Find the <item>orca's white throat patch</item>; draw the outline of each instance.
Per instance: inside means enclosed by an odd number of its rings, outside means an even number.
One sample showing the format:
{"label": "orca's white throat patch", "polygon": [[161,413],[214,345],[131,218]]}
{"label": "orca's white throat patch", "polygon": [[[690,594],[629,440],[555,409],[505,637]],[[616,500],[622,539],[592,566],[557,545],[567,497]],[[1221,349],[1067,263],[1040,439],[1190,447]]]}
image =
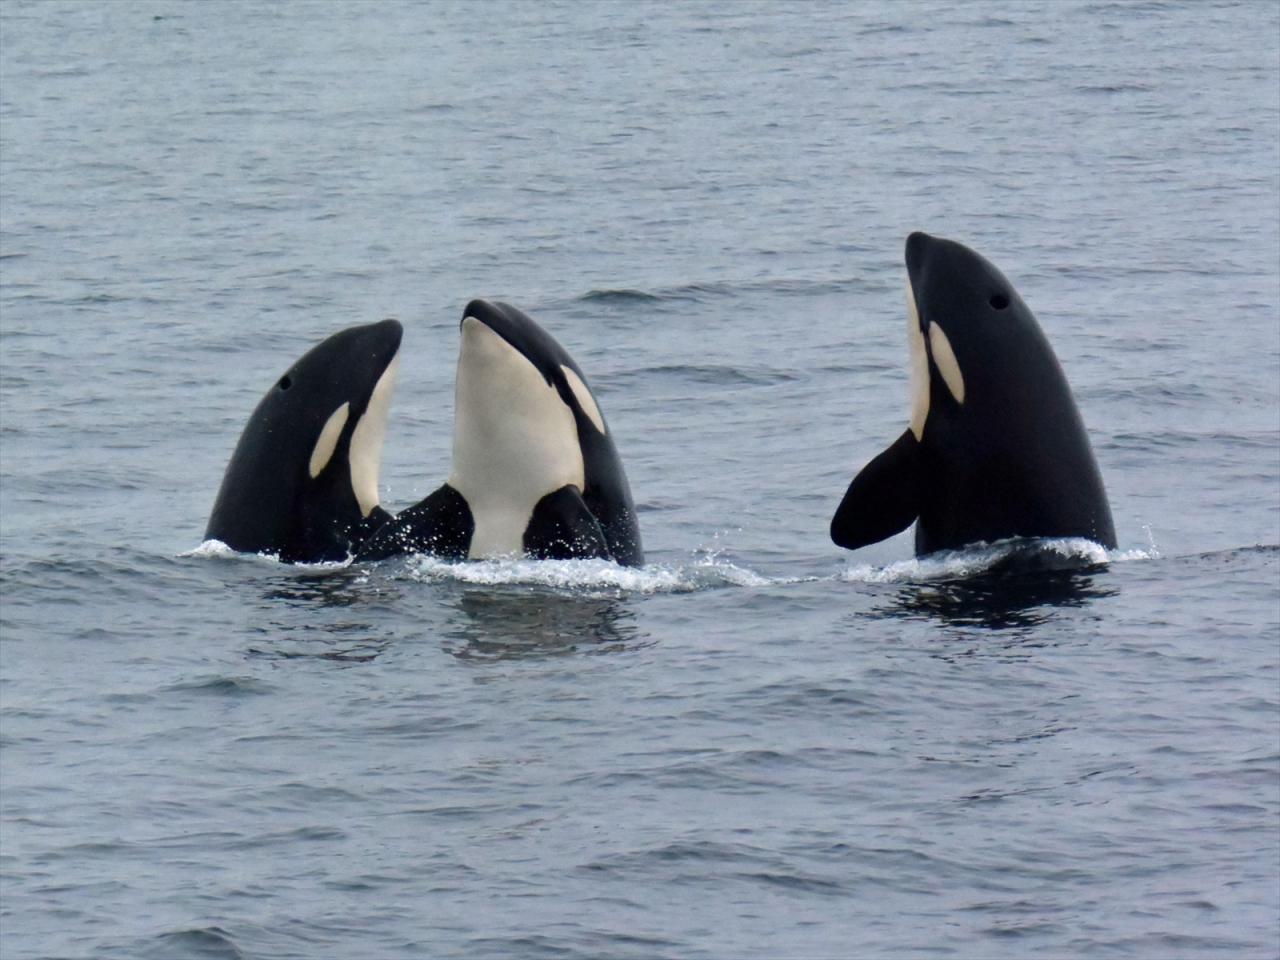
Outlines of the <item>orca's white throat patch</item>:
{"label": "orca's white throat patch", "polygon": [[363,516],[367,518],[374,507],[379,505],[378,479],[388,411],[397,376],[399,351],[384,370],[372,392],[364,414],[357,423],[352,435],[349,451],[349,461],[352,489]]}
{"label": "orca's white throat patch", "polygon": [[537,502],[544,496],[570,483],[584,489],[584,465],[573,412],[528,358],[482,322],[467,316],[461,325],[461,343],[457,370],[452,472],[447,482],[467,500],[475,525],[468,555],[471,559],[516,555],[523,553],[523,536]]}

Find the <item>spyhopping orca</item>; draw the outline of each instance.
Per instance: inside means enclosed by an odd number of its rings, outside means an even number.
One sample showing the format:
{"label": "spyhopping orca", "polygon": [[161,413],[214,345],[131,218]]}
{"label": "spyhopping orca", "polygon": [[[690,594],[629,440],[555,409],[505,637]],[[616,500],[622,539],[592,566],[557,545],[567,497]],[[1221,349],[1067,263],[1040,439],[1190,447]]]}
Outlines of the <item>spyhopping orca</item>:
{"label": "spyhopping orca", "polygon": [[888,538],[916,522],[915,554],[1014,537],[1082,537],[1115,549],[1116,536],[1100,473],[1064,373],[1035,317],[1002,273],[985,258],[957,242],[915,232],[906,241],[908,337],[912,394],[909,427],[889,448],[870,461],[852,481],[830,524],[834,543],[851,550]]}
{"label": "spyhopping orca", "polygon": [[317,562],[347,559],[357,544],[392,517],[379,506],[377,481],[388,407],[394,386],[403,327],[393,319],[340,331],[310,350],[280,377],[258,404],[245,427],[226,470],[205,534],[238,551],[272,554],[287,562]]}
{"label": "spyhopping orca", "polygon": [[422,552],[455,559],[518,556],[537,558],[606,558],[632,567],[644,563],[640,535],[629,486],[609,430],[583,374],[564,348],[531,318],[510,304],[473,300],[464,311],[457,371],[452,470],[445,484],[416,505],[405,510],[361,546],[356,559],[373,560],[405,552]]}

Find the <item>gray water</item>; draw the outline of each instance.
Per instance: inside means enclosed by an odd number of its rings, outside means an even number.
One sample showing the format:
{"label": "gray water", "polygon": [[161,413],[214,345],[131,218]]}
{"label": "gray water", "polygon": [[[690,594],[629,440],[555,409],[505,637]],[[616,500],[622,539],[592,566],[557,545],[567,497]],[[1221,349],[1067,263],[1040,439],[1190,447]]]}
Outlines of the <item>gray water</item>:
{"label": "gray water", "polygon": [[[1280,949],[1280,4],[307,4],[2,2],[0,20],[0,949],[2,957],[1275,957]],[[448,564],[428,559],[296,568],[199,544],[222,471],[248,414],[275,377],[312,344],[342,327],[394,315],[407,327],[381,477],[384,506],[403,509],[448,474],[457,322],[475,296],[511,300],[557,335],[593,381],[636,493],[649,564],[633,571],[594,561]],[[1121,548],[1059,542],[1028,573],[1005,544],[915,561],[907,534],[851,554],[831,545],[826,526],[853,472],[900,434],[908,417],[902,243],[914,228],[964,241],[1000,265],[1039,317],[1070,378],[1109,490]]]}

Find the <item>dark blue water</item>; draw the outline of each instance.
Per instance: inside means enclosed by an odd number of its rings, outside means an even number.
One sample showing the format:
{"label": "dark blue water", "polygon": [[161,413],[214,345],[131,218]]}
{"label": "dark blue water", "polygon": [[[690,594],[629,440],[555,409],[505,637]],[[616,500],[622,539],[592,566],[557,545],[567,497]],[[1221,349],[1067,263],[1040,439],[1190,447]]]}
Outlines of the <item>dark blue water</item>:
{"label": "dark blue water", "polygon": [[[1276,957],[1280,934],[1280,5],[1240,4],[479,5],[3,2],[0,30],[0,956],[33,957],[848,957]],[[224,466],[250,410],[273,379],[312,343],[343,327],[395,315],[407,328],[382,469],[383,505],[399,510],[437,487],[448,471],[458,319],[477,295],[516,302],[559,337],[591,378],[627,466],[650,564],[634,571],[599,562],[446,564],[428,559],[309,569],[197,548]],[[1072,383],[1113,503],[1120,550],[1060,542],[1029,571],[1013,544],[915,561],[906,535],[850,555],[829,543],[826,526],[854,470],[900,434],[908,417],[902,245],[914,228],[964,241],[998,263],[1038,315]]]}

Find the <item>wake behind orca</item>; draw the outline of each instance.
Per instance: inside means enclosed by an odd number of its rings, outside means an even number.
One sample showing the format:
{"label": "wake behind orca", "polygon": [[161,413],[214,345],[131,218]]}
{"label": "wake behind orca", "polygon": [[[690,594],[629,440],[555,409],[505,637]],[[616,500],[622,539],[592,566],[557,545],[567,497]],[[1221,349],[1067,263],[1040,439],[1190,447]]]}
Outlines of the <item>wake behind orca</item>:
{"label": "wake behind orca", "polygon": [[1016,537],[1041,538],[1084,537],[1113,550],[1116,546],[1114,525],[1098,467],[1065,376],[1036,318],[997,267],[960,243],[915,232],[906,243],[908,336],[912,398],[908,430],[855,476],[829,525],[832,541],[851,550],[885,539],[916,523],[916,555]]}

